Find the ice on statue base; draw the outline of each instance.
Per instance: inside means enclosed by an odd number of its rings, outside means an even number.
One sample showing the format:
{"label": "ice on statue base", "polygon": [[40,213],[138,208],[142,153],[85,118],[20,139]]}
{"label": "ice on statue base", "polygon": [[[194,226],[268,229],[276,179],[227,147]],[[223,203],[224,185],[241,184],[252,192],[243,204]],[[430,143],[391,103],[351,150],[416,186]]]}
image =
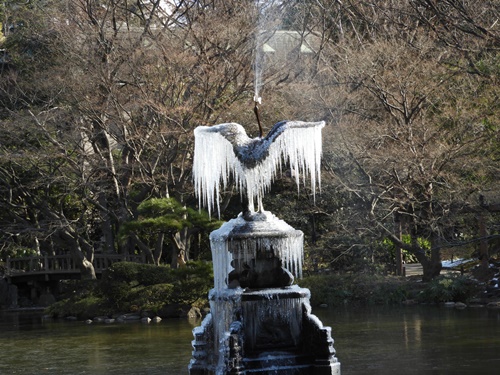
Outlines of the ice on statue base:
{"label": "ice on statue base", "polygon": [[210,236],[211,246],[213,252],[215,288],[220,290],[226,288],[269,288],[290,286],[295,277],[301,277],[302,273],[303,247],[303,233],[293,228],[269,212],[265,211],[260,213],[242,214],[222,225],[220,229],[212,232]]}
{"label": "ice on statue base", "polygon": [[211,313],[206,316],[201,326],[194,329],[193,358],[189,366],[189,375],[262,374],[274,374],[289,375],[293,374],[324,375],[340,374],[340,364],[335,357],[335,353],[330,327],[324,327],[318,318],[312,314],[309,302],[310,290],[293,285],[285,288],[270,288],[254,290],[240,288],[221,290],[213,289],[210,294]]}
{"label": "ice on statue base", "polygon": [[[310,291],[293,284],[294,280],[301,277],[303,257],[303,233],[262,208],[262,198],[276,175],[284,164],[289,164],[295,171],[297,186],[301,183],[299,176],[310,177],[312,192],[320,184],[319,165],[321,154],[321,130],[325,123],[282,122],[276,124],[266,138],[249,139],[240,125],[232,123],[198,128],[195,132],[195,164],[193,168],[196,188],[201,203],[211,207],[218,206],[219,192],[228,184],[230,177],[235,181],[247,203],[242,213],[211,233],[210,238],[214,269],[214,287],[209,296],[211,310],[200,326],[193,331],[193,357],[189,366],[190,375],[255,374],[316,374],[340,374],[340,364],[336,359],[330,327],[324,327],[318,318],[311,314]],[[258,203],[258,212],[254,211],[254,198]]]}

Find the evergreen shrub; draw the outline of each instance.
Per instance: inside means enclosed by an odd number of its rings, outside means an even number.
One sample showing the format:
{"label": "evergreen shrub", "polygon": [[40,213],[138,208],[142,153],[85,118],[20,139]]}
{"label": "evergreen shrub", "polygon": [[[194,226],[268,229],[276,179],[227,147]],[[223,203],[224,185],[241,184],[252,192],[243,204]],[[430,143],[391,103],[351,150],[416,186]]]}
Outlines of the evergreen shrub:
{"label": "evergreen shrub", "polygon": [[91,319],[97,316],[106,316],[110,314],[110,309],[105,299],[101,296],[90,294],[89,295],[69,298],[56,302],[47,308],[47,313],[54,317],[59,318],[70,316],[74,316],[80,319]]}
{"label": "evergreen shrub", "polygon": [[399,304],[405,301],[410,293],[410,284],[405,280],[401,278],[364,273],[353,274],[337,274],[315,275],[306,277],[300,281],[300,286],[311,289],[311,304],[315,305],[326,304],[330,306],[337,306],[349,304],[385,305]]}
{"label": "evergreen shrub", "polygon": [[168,266],[160,266],[127,262],[119,262],[112,265],[103,275],[100,285],[101,293],[106,296],[112,305],[119,310],[129,310],[131,306],[138,306],[142,309],[157,310],[168,304],[179,304],[190,305],[201,299],[206,300],[208,292],[212,286],[213,274],[211,265],[204,262],[188,262],[185,267],[174,269]]}
{"label": "evergreen shrub", "polygon": [[419,293],[418,298],[419,302],[426,303],[460,302],[467,303],[468,301],[476,296],[480,289],[479,283],[474,279],[465,275],[447,275],[445,276],[441,276],[429,282],[423,290]]}
{"label": "evergreen shrub", "polygon": [[127,262],[117,262],[109,267],[103,274],[101,280],[71,282],[66,285],[62,300],[49,307],[47,312],[56,317],[62,317],[71,315],[80,318],[90,318],[100,315],[109,315],[116,313],[147,311],[156,313],[166,306],[170,305],[195,306],[200,307],[208,302],[207,295],[213,284],[213,273],[211,264],[204,262],[188,262],[185,267],[174,269],[168,266],[160,266]]}

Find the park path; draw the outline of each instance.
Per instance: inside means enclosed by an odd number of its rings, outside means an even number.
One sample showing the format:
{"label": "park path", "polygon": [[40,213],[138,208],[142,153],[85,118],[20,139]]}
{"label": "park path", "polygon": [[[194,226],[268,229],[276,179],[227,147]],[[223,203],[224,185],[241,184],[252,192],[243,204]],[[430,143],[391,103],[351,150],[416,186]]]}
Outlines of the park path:
{"label": "park path", "polygon": [[[410,264],[404,264],[405,270],[405,276],[409,277],[410,276],[419,276],[423,275],[423,269],[421,264],[419,263],[412,263]],[[458,273],[460,272],[455,269],[451,269],[450,267],[443,267],[440,274],[444,275],[452,273]]]}

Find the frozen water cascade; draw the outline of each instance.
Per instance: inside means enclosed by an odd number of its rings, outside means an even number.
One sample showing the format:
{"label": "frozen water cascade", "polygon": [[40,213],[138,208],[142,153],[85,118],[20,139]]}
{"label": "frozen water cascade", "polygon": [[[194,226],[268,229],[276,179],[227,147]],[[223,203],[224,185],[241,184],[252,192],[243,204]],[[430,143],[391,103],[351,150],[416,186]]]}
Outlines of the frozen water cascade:
{"label": "frozen water cascade", "polygon": [[[340,365],[335,356],[330,327],[324,327],[319,319],[311,313],[310,291],[293,284],[294,280],[301,277],[303,258],[303,234],[269,212],[263,210],[262,199],[276,175],[286,163],[290,166],[298,187],[309,178],[313,195],[320,186],[321,132],[324,122],[304,122],[292,121],[277,123],[266,137],[250,139],[241,125],[230,123],[208,127],[202,126],[195,129],[194,182],[200,205],[219,211],[219,194],[234,180],[246,205],[242,213],[211,233],[210,238],[214,270],[214,286],[209,295],[210,311],[200,326],[193,330],[193,356],[189,366],[189,375],[264,374],[290,375],[295,374],[340,375]],[[254,200],[258,202],[258,211],[254,210]]]}
{"label": "frozen water cascade", "polygon": [[[251,221],[242,214],[222,225],[220,229],[213,231],[210,236],[211,246],[214,255],[213,260],[215,288],[219,290],[229,287],[233,288],[237,286],[246,287],[248,283],[252,281],[255,287],[263,287],[275,285],[273,277],[281,274],[267,275],[267,271],[274,270],[272,259],[282,260],[278,267],[284,266],[285,270],[281,276],[286,278],[292,275],[299,279],[302,275],[303,247],[303,232],[294,229],[285,222],[277,218],[269,212],[253,213]],[[260,276],[260,280],[255,279]]]}

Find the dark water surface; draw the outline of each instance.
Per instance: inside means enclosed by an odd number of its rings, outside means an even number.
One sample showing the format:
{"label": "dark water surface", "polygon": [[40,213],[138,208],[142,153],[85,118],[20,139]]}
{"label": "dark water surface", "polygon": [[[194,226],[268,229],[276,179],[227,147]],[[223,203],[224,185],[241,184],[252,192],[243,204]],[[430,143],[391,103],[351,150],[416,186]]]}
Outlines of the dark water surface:
{"label": "dark water surface", "polygon": [[[313,311],[325,324],[331,326],[338,357],[342,364],[342,375],[389,374],[500,374],[500,311],[481,308],[458,310],[450,308],[429,306],[409,306],[405,307],[392,307],[321,309],[317,308]],[[90,374],[94,375],[115,374],[125,375],[140,374],[152,374],[173,375],[187,374],[187,365],[191,357],[192,328],[200,323],[185,319],[165,320],[158,324],[129,323],[125,324],[97,324],[87,325],[82,322],[74,322],[43,320],[39,314],[27,313],[0,312],[0,374],[52,374],[56,375]]]}
{"label": "dark water surface", "polygon": [[483,308],[468,308],[461,310],[439,306],[409,306],[407,307],[379,307],[366,309],[314,310],[315,314],[327,325],[331,326],[338,357],[342,365],[342,375],[389,374],[422,374],[449,375],[468,374],[473,375],[500,374],[500,311]]}
{"label": "dark water surface", "polygon": [[192,324],[186,319],[164,320],[158,324],[129,323],[123,324],[96,324],[88,325],[83,322],[75,322],[44,320],[38,315],[23,313],[0,313],[0,374],[14,374],[31,375],[40,374],[63,375],[88,374],[97,375],[114,374],[119,375],[146,374],[160,374],[164,375],[187,374],[187,366],[191,356]]}

